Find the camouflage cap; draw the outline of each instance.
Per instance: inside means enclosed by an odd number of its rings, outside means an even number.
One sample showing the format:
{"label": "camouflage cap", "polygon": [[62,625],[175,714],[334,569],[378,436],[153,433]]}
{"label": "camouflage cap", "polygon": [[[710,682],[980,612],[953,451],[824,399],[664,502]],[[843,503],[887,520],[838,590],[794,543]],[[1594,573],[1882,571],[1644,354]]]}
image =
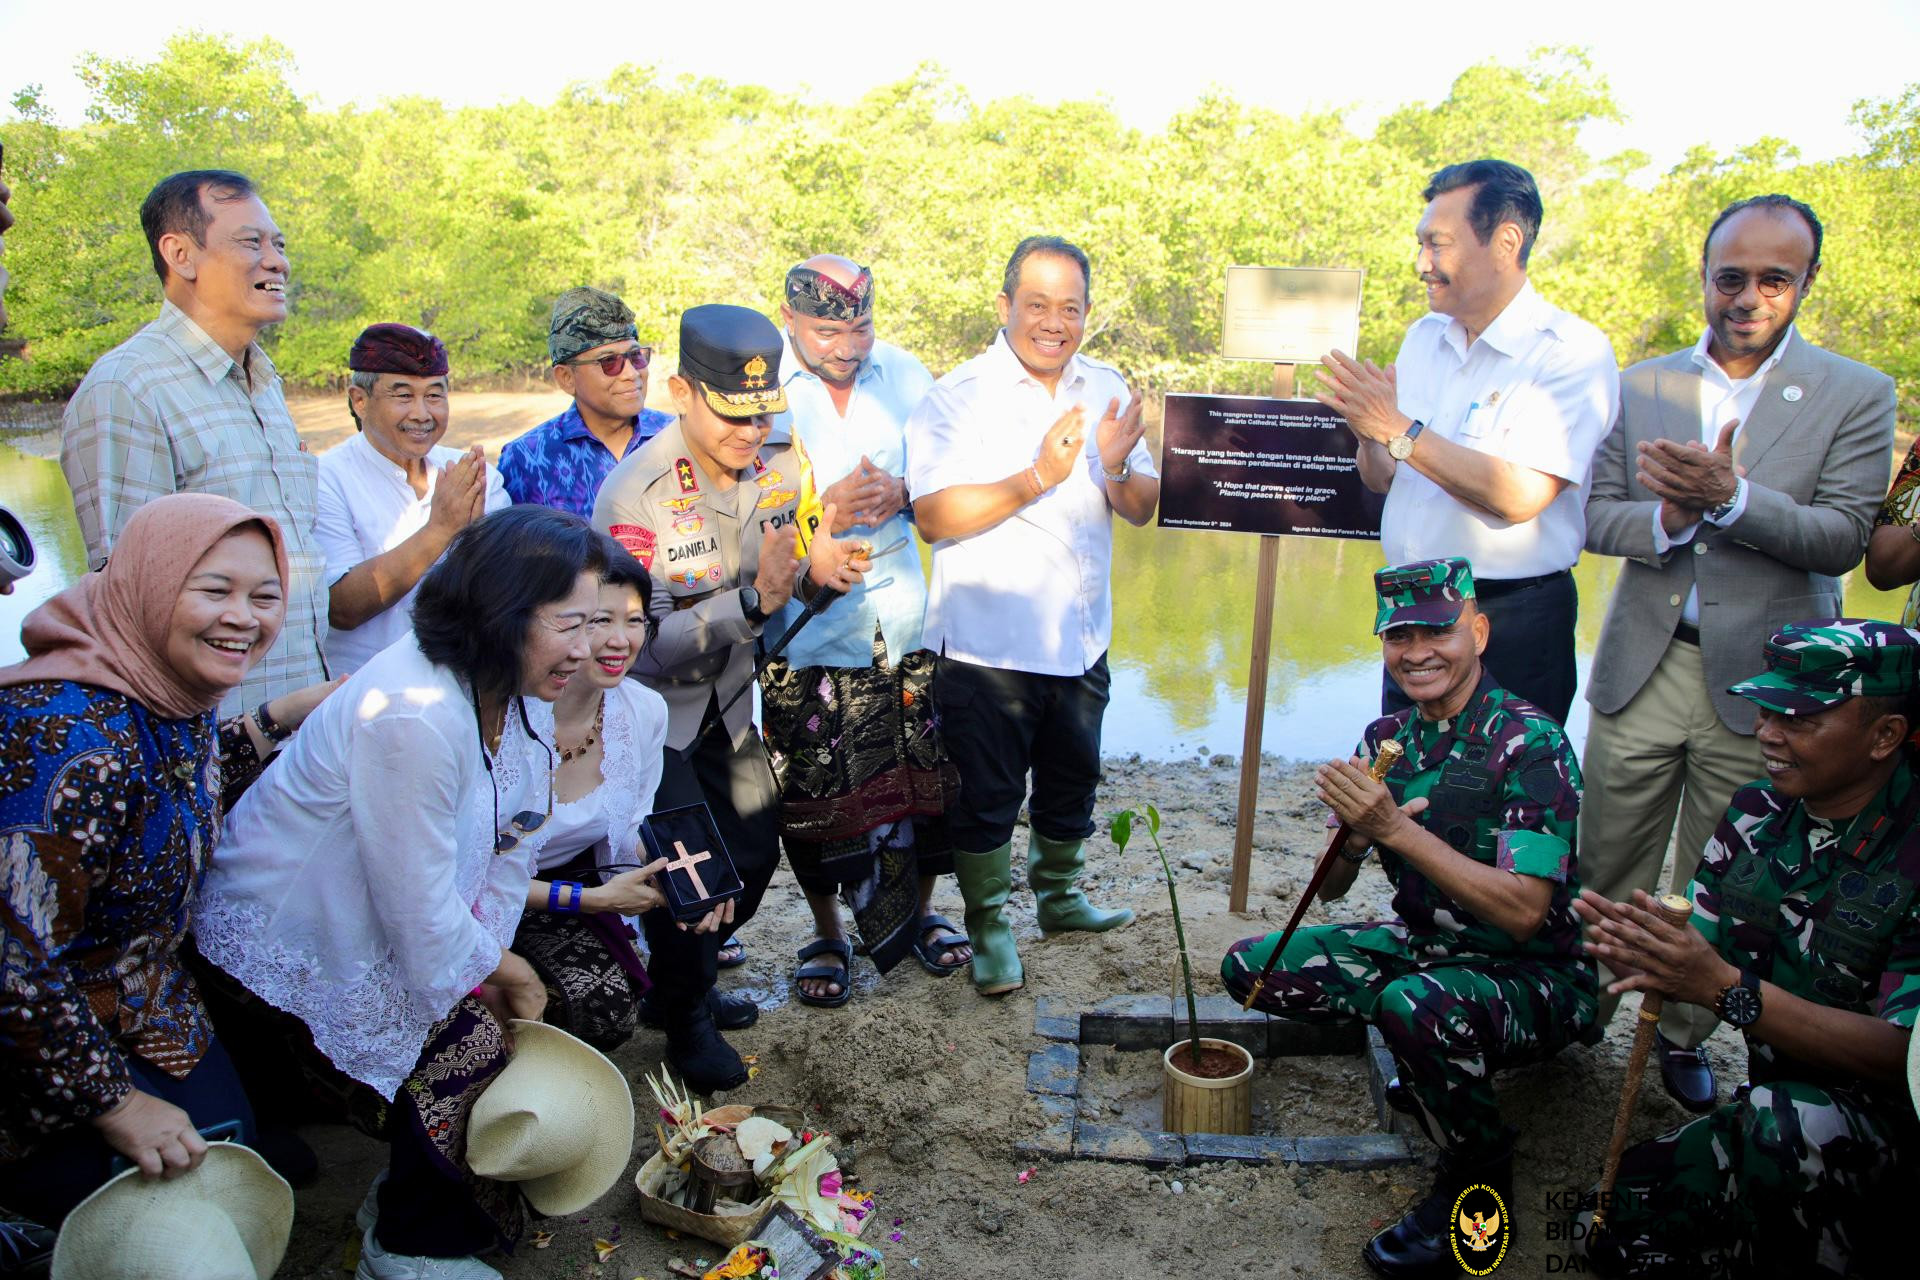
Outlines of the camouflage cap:
{"label": "camouflage cap", "polygon": [[608,343],[638,338],[634,314],[621,299],[610,293],[591,287],[576,287],[561,294],[554,304],[549,330],[549,350],[551,363],[557,365],[568,362],[583,352]]}
{"label": "camouflage cap", "polygon": [[1814,715],[1858,696],[1904,696],[1920,688],[1920,631],[1881,621],[1843,618],[1787,624],[1765,644],[1766,672],[1730,686],[1728,691],[1782,715]]}
{"label": "camouflage cap", "polygon": [[1375,632],[1376,636],[1393,626],[1408,624],[1439,627],[1452,624],[1462,612],[1462,601],[1476,597],[1470,562],[1459,556],[1385,567],[1374,574],[1377,605]]}

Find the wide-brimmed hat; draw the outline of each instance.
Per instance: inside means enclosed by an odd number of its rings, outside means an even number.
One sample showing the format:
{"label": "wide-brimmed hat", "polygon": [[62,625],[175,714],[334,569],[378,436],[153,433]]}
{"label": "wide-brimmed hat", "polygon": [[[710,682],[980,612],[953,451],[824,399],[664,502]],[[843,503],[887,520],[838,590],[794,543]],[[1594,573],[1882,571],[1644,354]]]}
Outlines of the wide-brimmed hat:
{"label": "wide-brimmed hat", "polygon": [[198,1169],[167,1179],[149,1179],[130,1169],[107,1182],[69,1213],[57,1238],[51,1262],[51,1280],[271,1280],[284,1255],[294,1218],[293,1190],[254,1151],[230,1142],[212,1143]]}
{"label": "wide-brimmed hat", "polygon": [[575,1213],[594,1203],[621,1177],[632,1153],[635,1118],[630,1088],[619,1069],[601,1052],[566,1032],[543,1023],[516,1019],[510,1023],[515,1045],[510,1063],[476,1100],[468,1123],[467,1164],[479,1176],[517,1183],[535,1209],[548,1216]]}

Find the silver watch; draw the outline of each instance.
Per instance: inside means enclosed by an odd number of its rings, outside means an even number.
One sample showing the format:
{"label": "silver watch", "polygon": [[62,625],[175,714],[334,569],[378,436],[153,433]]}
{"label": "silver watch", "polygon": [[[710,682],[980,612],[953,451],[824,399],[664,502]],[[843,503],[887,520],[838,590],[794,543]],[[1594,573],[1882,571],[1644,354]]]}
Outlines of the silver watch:
{"label": "silver watch", "polygon": [[1126,482],[1131,476],[1130,460],[1124,460],[1118,472],[1108,471],[1102,466],[1102,474],[1106,480],[1118,483]]}

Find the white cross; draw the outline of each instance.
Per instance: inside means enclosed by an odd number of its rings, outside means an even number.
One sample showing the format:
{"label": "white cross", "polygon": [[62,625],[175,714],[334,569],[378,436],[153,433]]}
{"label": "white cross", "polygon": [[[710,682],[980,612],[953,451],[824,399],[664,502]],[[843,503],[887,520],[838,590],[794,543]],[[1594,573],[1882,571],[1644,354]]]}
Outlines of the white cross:
{"label": "white cross", "polygon": [[697,869],[697,864],[712,859],[711,851],[703,851],[697,854],[690,854],[685,848],[683,842],[676,840],[673,845],[680,856],[666,865],[666,871],[684,871],[691,881],[697,900],[704,900],[709,896],[705,885]]}

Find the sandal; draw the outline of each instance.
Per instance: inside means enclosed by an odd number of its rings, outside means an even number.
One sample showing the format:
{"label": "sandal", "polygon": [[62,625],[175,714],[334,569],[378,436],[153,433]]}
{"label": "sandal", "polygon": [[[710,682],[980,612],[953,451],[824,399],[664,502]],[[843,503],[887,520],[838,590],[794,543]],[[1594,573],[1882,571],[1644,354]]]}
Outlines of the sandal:
{"label": "sandal", "polygon": [[[831,1008],[846,1005],[852,994],[850,966],[853,950],[846,941],[839,939],[818,939],[799,949],[797,955],[802,964],[795,972],[793,986],[795,994],[802,1003],[816,1007]],[[822,980],[836,982],[842,987],[838,995],[811,995],[801,985],[802,980]],[[807,964],[813,957],[829,954],[838,958],[839,964]]]}
{"label": "sandal", "polygon": [[[942,953],[970,943],[969,937],[958,931],[949,919],[937,913],[930,913],[919,920],[911,948],[924,968],[935,977],[944,977],[971,964],[971,958],[952,963],[943,963],[939,958]],[[925,940],[928,931],[937,931],[931,942]]]}
{"label": "sandal", "polygon": [[719,969],[729,969],[746,964],[746,954],[744,946],[737,938],[731,936],[720,946],[716,963]]}

